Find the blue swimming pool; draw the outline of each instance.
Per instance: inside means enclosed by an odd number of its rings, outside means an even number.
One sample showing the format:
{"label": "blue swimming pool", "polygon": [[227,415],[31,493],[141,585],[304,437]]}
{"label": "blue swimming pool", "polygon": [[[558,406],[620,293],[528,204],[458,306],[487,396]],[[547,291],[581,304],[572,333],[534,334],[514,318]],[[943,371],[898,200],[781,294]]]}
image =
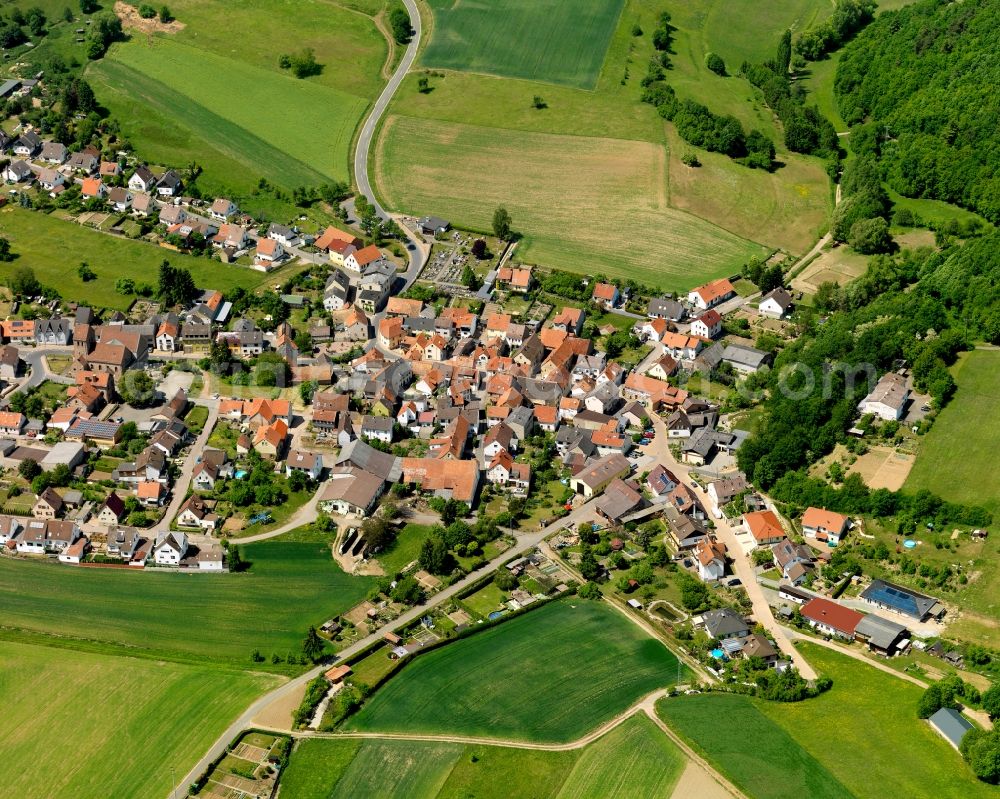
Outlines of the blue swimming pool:
{"label": "blue swimming pool", "polygon": [[235,471],[235,479],[244,479],[248,474],[247,470],[242,469]]}
{"label": "blue swimming pool", "polygon": [[504,611],[494,611],[489,614],[488,617],[489,620],[494,620],[499,618],[504,615]]}
{"label": "blue swimming pool", "polygon": [[724,658],[725,654],[722,649],[715,649],[710,652],[712,657],[716,659],[720,659]]}

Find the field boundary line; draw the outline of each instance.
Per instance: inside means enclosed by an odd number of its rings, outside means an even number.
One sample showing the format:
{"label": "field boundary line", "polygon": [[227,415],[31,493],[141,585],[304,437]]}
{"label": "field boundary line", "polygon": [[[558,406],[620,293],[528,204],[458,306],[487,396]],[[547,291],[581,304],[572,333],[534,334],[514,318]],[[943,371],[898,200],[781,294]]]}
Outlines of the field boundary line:
{"label": "field boundary line", "polygon": [[638,713],[647,712],[657,699],[667,696],[669,690],[661,688],[643,697],[625,710],[574,741],[563,743],[546,743],[511,739],[449,734],[434,734],[355,731],[349,732],[320,732],[308,730],[285,730],[269,727],[257,727],[270,732],[289,734],[295,739],[310,739],[314,738],[330,740],[345,739],[375,739],[451,743],[466,745],[481,745],[555,752],[581,749],[601,738]]}
{"label": "field boundary line", "polygon": [[655,706],[646,706],[644,711],[655,725],[694,763],[705,771],[722,787],[736,799],[747,799],[746,795],[733,783],[724,776],[671,729],[658,715],[655,711]]}

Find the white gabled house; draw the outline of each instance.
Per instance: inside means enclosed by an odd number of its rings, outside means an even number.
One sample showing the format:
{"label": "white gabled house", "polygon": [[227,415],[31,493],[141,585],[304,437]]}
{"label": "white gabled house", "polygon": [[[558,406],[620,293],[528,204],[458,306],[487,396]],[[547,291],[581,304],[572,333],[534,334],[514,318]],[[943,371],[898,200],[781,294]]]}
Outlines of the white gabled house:
{"label": "white gabled house", "polygon": [[169,531],[159,535],[154,546],[153,553],[154,562],[158,565],[178,566],[188,551],[188,540],[185,533]]}

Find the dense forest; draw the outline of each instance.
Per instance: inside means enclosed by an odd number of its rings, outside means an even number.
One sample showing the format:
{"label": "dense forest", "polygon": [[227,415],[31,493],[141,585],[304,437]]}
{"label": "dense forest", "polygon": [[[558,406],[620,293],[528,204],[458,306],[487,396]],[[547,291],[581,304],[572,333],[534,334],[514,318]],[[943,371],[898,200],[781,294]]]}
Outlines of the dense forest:
{"label": "dense forest", "polygon": [[834,83],[840,111],[852,129],[851,148],[858,156],[875,158],[887,183],[904,196],[940,199],[975,210],[994,223],[1000,223],[1000,106],[995,95],[1000,82],[1000,4],[992,0],[966,0],[954,3],[943,0],[925,0],[899,10],[881,14],[844,48]]}
{"label": "dense forest", "polygon": [[866,274],[840,290],[828,284],[815,298],[820,310],[837,312],[804,320],[805,332],[777,356],[773,371],[752,378],[754,388],[766,390],[765,412],[757,430],[739,451],[739,465],[759,488],[769,489],[784,476],[816,461],[844,439],[857,414],[857,404],[869,389],[864,365],[871,365],[873,378],[889,370],[901,359],[911,367],[917,389],[931,394],[939,405],[947,402],[955,387],[948,368],[959,352],[976,340],[1000,341],[1000,262],[994,255],[1000,247],[1000,231],[963,244],[952,243],[939,250],[928,249],[874,257]]}

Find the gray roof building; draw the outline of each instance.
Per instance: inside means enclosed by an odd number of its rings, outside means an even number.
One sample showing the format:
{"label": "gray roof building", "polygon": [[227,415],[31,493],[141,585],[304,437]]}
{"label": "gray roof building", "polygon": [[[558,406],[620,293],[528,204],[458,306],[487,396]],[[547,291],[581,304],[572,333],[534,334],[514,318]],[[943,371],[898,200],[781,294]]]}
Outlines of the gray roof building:
{"label": "gray roof building", "polygon": [[855,635],[868,643],[870,648],[886,654],[893,654],[901,642],[909,633],[905,626],[889,620],[874,614],[864,616],[855,629]]}
{"label": "gray roof building", "polygon": [[764,366],[770,363],[772,359],[771,353],[766,352],[739,344],[733,344],[726,347],[722,354],[722,361],[728,363],[738,371],[749,373],[757,371]]}
{"label": "gray roof building", "polygon": [[743,638],[749,634],[749,627],[745,620],[734,611],[728,608],[709,611],[703,614],[703,623],[708,634],[713,638],[719,640],[735,637]]}
{"label": "gray roof building", "polygon": [[932,727],[953,746],[958,749],[966,733],[975,726],[957,711],[951,708],[941,708],[927,719]]}

